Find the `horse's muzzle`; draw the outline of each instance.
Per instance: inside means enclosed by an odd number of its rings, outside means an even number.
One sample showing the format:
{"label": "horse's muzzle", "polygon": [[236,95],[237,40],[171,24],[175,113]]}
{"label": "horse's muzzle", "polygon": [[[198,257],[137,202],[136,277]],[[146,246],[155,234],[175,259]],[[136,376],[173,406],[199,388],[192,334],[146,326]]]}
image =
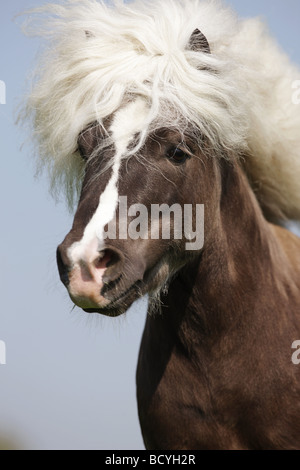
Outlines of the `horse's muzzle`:
{"label": "horse's muzzle", "polygon": [[144,272],[144,266],[133,266],[125,261],[125,257],[119,249],[112,247],[108,247],[100,252],[96,250],[94,252],[90,251],[88,256],[83,256],[72,264],[69,260],[67,246],[64,241],[57,249],[57,263],[61,281],[66,287],[73,302],[78,306],[88,313],[95,312],[105,314],[112,316],[123,313],[125,307],[132,303],[138,295],[139,288],[143,278]]}

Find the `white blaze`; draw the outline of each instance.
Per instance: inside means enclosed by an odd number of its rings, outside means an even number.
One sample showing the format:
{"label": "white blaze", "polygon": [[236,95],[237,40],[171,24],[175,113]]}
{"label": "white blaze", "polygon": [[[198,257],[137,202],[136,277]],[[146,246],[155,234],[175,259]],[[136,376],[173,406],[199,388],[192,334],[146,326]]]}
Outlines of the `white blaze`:
{"label": "white blaze", "polygon": [[87,224],[82,238],[79,242],[75,242],[68,250],[68,256],[72,264],[77,264],[81,261],[90,263],[94,261],[95,253],[99,252],[104,249],[104,229],[106,225],[112,221],[115,215],[119,199],[118,190],[118,186],[119,172],[122,158],[126,152],[130,143],[135,135],[143,130],[146,122],[147,112],[148,108],[144,100],[139,97],[136,101],[132,102],[117,112],[110,128],[115,145],[116,151],[112,168],[112,175],[104,191],[100,196],[98,207],[89,223]]}

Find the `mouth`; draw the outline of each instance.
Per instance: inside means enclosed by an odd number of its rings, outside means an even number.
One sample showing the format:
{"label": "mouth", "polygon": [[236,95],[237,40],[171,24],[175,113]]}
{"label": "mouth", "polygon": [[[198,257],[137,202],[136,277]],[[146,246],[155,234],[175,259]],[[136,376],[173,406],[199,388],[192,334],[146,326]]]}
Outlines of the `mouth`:
{"label": "mouth", "polygon": [[152,267],[144,272],[143,278],[135,281],[128,287],[124,286],[121,289],[122,283],[127,276],[123,273],[117,279],[106,284],[102,287],[101,296],[107,300],[106,304],[100,307],[96,304],[91,306],[83,306],[77,305],[85,312],[89,314],[94,313],[110,317],[117,317],[125,313],[135,301],[143,297],[148,293],[155,292],[162,286],[165,286],[170,274],[169,266],[166,260],[162,259]]}
{"label": "mouth", "polygon": [[[141,297],[145,294],[142,289],[143,281],[139,280],[133,284],[127,289],[123,292],[117,296],[112,297],[109,304],[104,307],[98,308],[82,308],[83,311],[87,313],[96,313],[110,317],[116,317],[122,315],[132,304],[136,300]],[[105,290],[108,290],[108,287],[105,287]],[[108,298],[108,296],[105,297]]]}

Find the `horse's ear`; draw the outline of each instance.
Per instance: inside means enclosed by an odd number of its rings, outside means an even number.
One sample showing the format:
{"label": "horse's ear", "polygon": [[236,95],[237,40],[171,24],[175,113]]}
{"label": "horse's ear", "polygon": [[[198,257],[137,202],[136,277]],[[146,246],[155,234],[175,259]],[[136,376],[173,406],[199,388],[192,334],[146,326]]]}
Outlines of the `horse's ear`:
{"label": "horse's ear", "polygon": [[189,49],[196,52],[202,52],[210,54],[211,52],[209,44],[206,38],[202,32],[198,29],[195,29],[190,38],[188,46]]}

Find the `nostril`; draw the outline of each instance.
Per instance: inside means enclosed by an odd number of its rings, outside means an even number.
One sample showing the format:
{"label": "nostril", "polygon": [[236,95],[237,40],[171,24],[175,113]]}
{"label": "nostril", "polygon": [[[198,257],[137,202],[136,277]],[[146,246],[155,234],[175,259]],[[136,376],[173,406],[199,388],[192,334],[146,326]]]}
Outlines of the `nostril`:
{"label": "nostril", "polygon": [[114,251],[110,249],[105,249],[107,250],[102,251],[99,255],[94,262],[94,265],[96,269],[102,269],[111,267],[120,261],[120,257],[117,252]]}
{"label": "nostril", "polygon": [[103,276],[103,283],[106,285],[111,284],[117,282],[121,279],[122,275],[122,269],[124,262],[124,257],[122,253],[118,249],[114,248],[107,248],[103,253],[101,262],[106,262],[106,268],[105,272]]}
{"label": "nostril", "polygon": [[63,260],[62,254],[60,248],[61,247],[58,247],[56,255],[57,257],[57,264],[59,272],[60,278],[64,285],[67,286],[69,285],[69,271],[68,266]]}
{"label": "nostril", "polygon": [[100,252],[98,257],[95,259],[94,263],[93,263],[96,269],[106,269],[111,261],[112,256],[109,250],[105,250],[101,252]]}

